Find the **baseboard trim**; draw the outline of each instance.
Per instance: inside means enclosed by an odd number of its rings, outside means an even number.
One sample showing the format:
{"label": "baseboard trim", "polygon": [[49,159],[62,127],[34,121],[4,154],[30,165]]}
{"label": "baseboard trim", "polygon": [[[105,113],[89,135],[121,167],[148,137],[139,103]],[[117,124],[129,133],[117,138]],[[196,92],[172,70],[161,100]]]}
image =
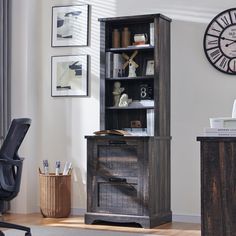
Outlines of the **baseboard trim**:
{"label": "baseboard trim", "polygon": [[[172,219],[172,221],[178,222],[195,223],[199,223],[201,222],[201,218],[200,215],[187,215],[173,214]],[[86,209],[82,208],[71,208],[71,215],[84,215],[86,213]]]}
{"label": "baseboard trim", "polygon": [[172,221],[179,222],[194,223],[201,223],[201,216],[199,215],[185,215],[173,214],[172,219]]}
{"label": "baseboard trim", "polygon": [[71,208],[71,215],[84,215],[86,213],[86,209],[82,208]]}

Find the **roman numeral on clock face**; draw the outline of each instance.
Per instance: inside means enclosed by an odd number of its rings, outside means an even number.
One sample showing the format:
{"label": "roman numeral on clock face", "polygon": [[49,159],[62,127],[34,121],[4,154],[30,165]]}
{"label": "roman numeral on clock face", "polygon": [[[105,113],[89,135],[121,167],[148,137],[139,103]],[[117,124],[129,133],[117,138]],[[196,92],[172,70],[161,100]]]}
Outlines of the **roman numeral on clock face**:
{"label": "roman numeral on clock face", "polygon": [[218,21],[216,21],[212,23],[209,28],[207,34],[213,36],[219,37],[224,28],[221,25]]}
{"label": "roman numeral on clock face", "polygon": [[230,60],[229,65],[229,69],[234,73],[236,73],[236,58],[234,58]]}
{"label": "roman numeral on clock face", "polygon": [[208,35],[207,33],[205,40],[205,46],[207,50],[212,50],[210,49],[218,48],[219,42],[219,37],[214,35]]}
{"label": "roman numeral on clock face", "polygon": [[225,17],[227,16],[225,16],[221,18],[222,21],[226,26],[229,25],[229,22],[227,18]]}
{"label": "roman numeral on clock face", "polygon": [[214,61],[215,66],[221,70],[222,71],[227,72],[228,70],[229,58],[225,57],[222,53],[221,56],[217,58],[218,59]]}
{"label": "roman numeral on clock face", "polygon": [[223,28],[225,28],[232,23],[231,21],[231,17],[229,12],[226,13],[218,18],[217,21],[219,25]]}
{"label": "roman numeral on clock face", "polygon": [[221,56],[221,52],[219,48],[212,50],[209,54],[212,59],[215,60],[220,57],[218,56]]}
{"label": "roman numeral on clock face", "polygon": [[235,25],[236,21],[236,10],[232,10],[230,13],[231,19],[233,24],[234,23]]}
{"label": "roman numeral on clock face", "polygon": [[214,40],[212,40],[208,41],[208,45],[217,45],[218,44],[218,40],[216,39]]}
{"label": "roman numeral on clock face", "polygon": [[220,67],[225,68],[227,64],[227,58],[225,57],[224,56],[220,63],[220,65],[219,63]]}

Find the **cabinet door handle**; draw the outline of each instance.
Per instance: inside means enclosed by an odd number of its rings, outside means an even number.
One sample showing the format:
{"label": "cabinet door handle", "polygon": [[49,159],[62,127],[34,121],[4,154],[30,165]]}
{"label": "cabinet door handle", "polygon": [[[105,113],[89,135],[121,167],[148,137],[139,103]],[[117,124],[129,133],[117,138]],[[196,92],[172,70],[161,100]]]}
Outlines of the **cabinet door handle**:
{"label": "cabinet door handle", "polygon": [[127,179],[125,178],[121,178],[111,177],[110,179],[109,177],[109,182],[122,183],[126,183],[127,181]]}
{"label": "cabinet door handle", "polygon": [[109,144],[118,145],[125,145],[126,143],[126,141],[115,141],[111,140],[110,139]]}

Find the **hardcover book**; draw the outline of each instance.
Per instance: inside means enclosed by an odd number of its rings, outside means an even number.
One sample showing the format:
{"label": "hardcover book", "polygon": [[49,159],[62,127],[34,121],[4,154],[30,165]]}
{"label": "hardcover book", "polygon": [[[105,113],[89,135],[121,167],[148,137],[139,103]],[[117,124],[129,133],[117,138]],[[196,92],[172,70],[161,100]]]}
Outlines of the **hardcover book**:
{"label": "hardcover book", "polygon": [[119,130],[113,129],[111,130],[105,130],[95,131],[94,134],[97,135],[120,135],[118,136],[130,135],[130,133],[124,130]]}

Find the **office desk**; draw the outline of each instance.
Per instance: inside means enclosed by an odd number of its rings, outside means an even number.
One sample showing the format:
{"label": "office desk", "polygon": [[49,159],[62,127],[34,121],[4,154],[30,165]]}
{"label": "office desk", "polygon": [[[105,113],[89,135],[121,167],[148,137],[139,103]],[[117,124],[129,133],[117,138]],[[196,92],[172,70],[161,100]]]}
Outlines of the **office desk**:
{"label": "office desk", "polygon": [[197,137],[197,141],[200,141],[201,145],[201,228],[202,236],[236,236],[236,137]]}

